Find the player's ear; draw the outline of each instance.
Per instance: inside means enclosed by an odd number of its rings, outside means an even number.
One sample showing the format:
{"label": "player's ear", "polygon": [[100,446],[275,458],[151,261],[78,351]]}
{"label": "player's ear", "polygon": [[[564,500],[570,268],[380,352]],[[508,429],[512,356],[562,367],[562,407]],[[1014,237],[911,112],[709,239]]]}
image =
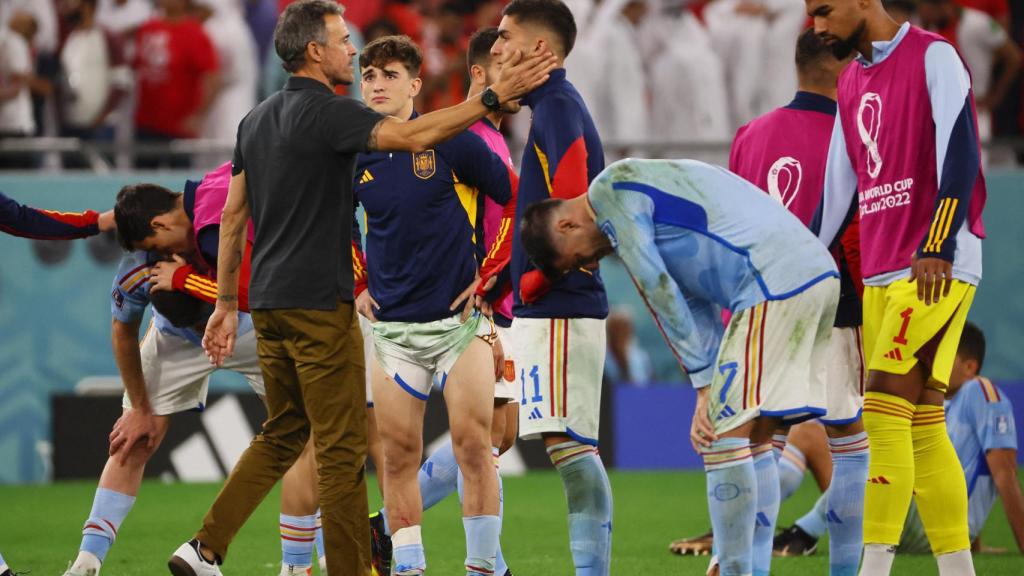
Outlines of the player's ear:
{"label": "player's ear", "polygon": [[415,98],[420,92],[422,87],[422,79],[418,77],[412,79],[411,84],[411,97]]}

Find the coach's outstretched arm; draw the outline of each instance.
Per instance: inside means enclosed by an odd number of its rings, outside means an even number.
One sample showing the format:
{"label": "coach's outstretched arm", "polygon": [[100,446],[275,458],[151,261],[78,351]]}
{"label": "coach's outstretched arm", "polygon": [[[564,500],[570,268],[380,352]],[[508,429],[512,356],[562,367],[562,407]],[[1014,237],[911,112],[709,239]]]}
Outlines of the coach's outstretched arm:
{"label": "coach's outstretched arm", "polygon": [[250,216],[250,209],[246,193],[246,173],[242,171],[231,176],[228,194],[221,219],[218,255],[218,294],[215,310],[208,321],[202,344],[212,364],[221,365],[224,360],[232,355],[238,327],[238,283],[245,252],[246,240],[246,226]]}
{"label": "coach's outstretched arm", "polygon": [[[420,152],[461,132],[493,110],[484,104],[485,92],[479,97],[471,98],[457,105],[432,112],[405,122],[395,117],[388,117],[380,121],[371,132],[367,145],[370,150]],[[545,82],[551,72],[557,65],[557,59],[551,51],[538,52],[525,57],[517,50],[504,62],[498,79],[490,88],[496,96],[498,105],[504,105],[510,101],[517,100]]]}

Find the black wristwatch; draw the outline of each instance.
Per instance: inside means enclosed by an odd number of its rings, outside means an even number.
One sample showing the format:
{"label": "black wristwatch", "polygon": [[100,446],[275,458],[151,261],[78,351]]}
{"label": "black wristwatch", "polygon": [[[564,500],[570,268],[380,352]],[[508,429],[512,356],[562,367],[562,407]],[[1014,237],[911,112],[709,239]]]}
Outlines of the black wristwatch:
{"label": "black wristwatch", "polygon": [[501,111],[501,105],[497,93],[492,88],[488,87],[481,93],[481,101],[484,106],[490,110],[496,112]]}

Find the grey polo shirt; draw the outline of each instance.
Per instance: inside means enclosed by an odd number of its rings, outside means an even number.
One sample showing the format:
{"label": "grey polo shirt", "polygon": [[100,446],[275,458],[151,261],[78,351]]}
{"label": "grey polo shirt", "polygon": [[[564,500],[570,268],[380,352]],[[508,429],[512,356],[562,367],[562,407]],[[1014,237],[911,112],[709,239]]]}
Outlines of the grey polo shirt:
{"label": "grey polo shirt", "polygon": [[245,171],[248,200],[255,229],[249,297],[251,309],[299,308],[328,310],[336,308],[339,301],[353,301],[352,237],[354,168],[357,153],[364,152],[372,129],[385,117],[352,98],[336,96],[327,86],[313,79],[291,76],[284,88],[255,107],[240,123],[233,160],[233,174]]}

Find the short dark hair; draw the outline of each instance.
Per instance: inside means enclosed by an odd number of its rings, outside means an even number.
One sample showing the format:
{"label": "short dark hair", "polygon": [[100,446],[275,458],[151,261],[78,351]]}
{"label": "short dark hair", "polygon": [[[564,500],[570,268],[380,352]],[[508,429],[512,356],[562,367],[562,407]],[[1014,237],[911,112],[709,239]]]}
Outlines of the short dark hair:
{"label": "short dark hair", "polygon": [[290,73],[294,73],[303,67],[306,62],[305,54],[307,45],[311,42],[327,44],[326,26],[323,17],[330,15],[343,15],[344,7],[330,0],[302,0],[288,5],[280,16],[274,31],[274,44],[277,55],[281,58],[283,68]]}
{"label": "short dark hair", "polygon": [[489,27],[480,29],[472,35],[469,41],[467,52],[467,68],[471,68],[474,65],[487,66],[491,57],[490,51],[499,36],[497,27]]}
{"label": "short dark hair", "polygon": [[562,46],[564,52],[563,56],[568,56],[574,46],[577,33],[577,27],[572,12],[561,0],[513,0],[503,9],[503,15],[515,18],[517,23],[542,26],[555,33]]}
{"label": "short dark hair", "polygon": [[206,320],[212,310],[212,306],[206,302],[182,292],[161,290],[149,293],[149,298],[153,308],[168,320],[173,326],[181,328],[193,327]]}
{"label": "short dark hair", "polygon": [[972,359],[976,361],[978,365],[978,372],[980,373],[983,366],[986,350],[986,343],[984,333],[978,326],[971,322],[967,322],[964,327],[962,333],[957,354],[962,359]]}
{"label": "short dark hair", "polygon": [[134,251],[137,243],[155,234],[150,221],[155,217],[177,209],[177,202],[181,194],[155,184],[141,183],[124,186],[117,194],[114,212],[118,241],[125,250]]}
{"label": "short dark hair", "polygon": [[419,77],[422,64],[422,53],[416,44],[407,35],[392,35],[378,38],[365,46],[359,56],[359,65],[361,70],[371,66],[383,69],[387,65],[394,62],[400,62],[408,71],[413,78]]}
{"label": "short dark hair", "polygon": [[834,61],[835,57],[832,51],[818,34],[815,33],[813,28],[809,27],[799,35],[796,47],[795,56],[795,61],[798,71],[803,74],[808,73],[814,73],[823,61]]}
{"label": "short dark hair", "polygon": [[555,212],[562,204],[563,200],[551,198],[532,204],[526,208],[521,221],[520,237],[528,256],[532,262],[549,280],[554,281],[560,278],[564,271],[558,269],[554,264],[558,256],[552,237],[550,224]]}

